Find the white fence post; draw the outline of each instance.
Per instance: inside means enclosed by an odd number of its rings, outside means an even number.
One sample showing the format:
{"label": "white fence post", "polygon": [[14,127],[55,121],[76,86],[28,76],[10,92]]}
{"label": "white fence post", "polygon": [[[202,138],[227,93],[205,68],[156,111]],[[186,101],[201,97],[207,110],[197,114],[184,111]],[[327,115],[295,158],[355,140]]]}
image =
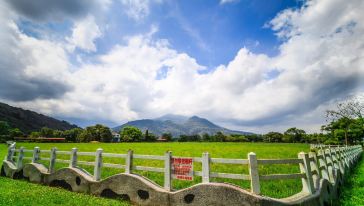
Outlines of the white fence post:
{"label": "white fence post", "polygon": [[33,153],[32,163],[35,163],[39,161],[40,157],[40,148],[39,147],[35,147]]}
{"label": "white fence post", "polygon": [[251,151],[248,155],[249,167],[249,171],[251,182],[251,192],[255,194],[260,194],[260,186],[259,177],[258,166],[256,154],[252,152]]}
{"label": "white fence post", "polygon": [[306,177],[307,178],[302,178],[303,191],[307,192],[311,194],[314,194],[315,190],[313,180],[311,168],[309,156],[307,153],[301,152],[298,154],[298,158],[302,159],[304,163],[300,163],[300,169],[301,173],[305,173]]}
{"label": "white fence post", "polygon": [[8,153],[6,159],[8,161],[13,162],[13,159],[15,147],[16,143],[11,144],[8,148]]}
{"label": "white fence post", "polygon": [[340,148],[340,151],[343,165],[345,172],[347,172],[349,165],[347,161],[346,153],[345,152],[345,148]]}
{"label": "white fence post", "polygon": [[210,157],[208,152],[204,152],[202,155],[202,183],[209,183],[210,181]]}
{"label": "white fence post", "polygon": [[326,159],[324,151],[320,149],[318,152],[319,154],[319,158],[321,178],[331,181],[330,180],[328,172],[328,169],[326,161]]}
{"label": "white fence post", "polygon": [[349,149],[347,145],[346,146],[344,150],[345,155],[347,164],[348,169],[349,168],[351,168],[351,166],[349,154]]}
{"label": "white fence post", "polygon": [[168,150],[165,154],[165,163],[164,180],[164,188],[169,191],[173,190],[172,189],[171,178],[171,165],[172,153],[169,151]]}
{"label": "white fence post", "polygon": [[103,149],[100,148],[96,150],[95,160],[94,175],[94,179],[95,181],[99,181],[101,179],[101,175],[102,161],[102,155]]}
{"label": "white fence post", "polygon": [[[311,171],[315,171],[317,173],[315,174],[312,173],[313,177],[312,175],[313,179],[314,185],[316,184],[318,179],[320,179],[320,173],[319,164],[317,156],[318,155],[314,152],[309,152],[309,158],[311,158],[314,160],[309,162],[311,162]],[[315,188],[318,187],[317,184]]]}
{"label": "white fence post", "polygon": [[332,166],[335,170],[335,168],[338,169],[339,168],[336,161],[336,158],[333,153],[333,150],[330,146],[328,150],[329,152],[329,157],[332,163]]}
{"label": "white fence post", "polygon": [[78,167],[77,166],[77,158],[78,160],[77,153],[78,149],[76,148],[72,148],[71,154],[70,157],[70,162],[69,167],[74,168]]}
{"label": "white fence post", "polygon": [[133,157],[133,150],[130,150],[130,148],[127,152],[125,163],[126,167],[125,168],[125,173],[127,174],[131,174],[132,170],[133,163],[132,165]]}
{"label": "white fence post", "polygon": [[[333,183],[335,183],[335,174],[334,165],[333,161],[331,157],[330,149],[325,149],[324,151],[327,167],[328,173],[330,178],[330,182]],[[328,160],[330,161],[327,161]]]}
{"label": "white fence post", "polygon": [[56,149],[55,147],[51,149],[50,160],[50,162],[48,171],[50,174],[54,173],[55,169],[56,157],[57,147]]}
{"label": "white fence post", "polygon": [[353,151],[352,153],[352,147],[351,146],[347,148],[349,148],[349,158],[350,168],[353,164],[353,159],[352,155]]}
{"label": "white fence post", "polygon": [[17,169],[19,169],[23,167],[24,150],[24,147],[20,147],[19,151],[19,155],[17,161]]}
{"label": "white fence post", "polygon": [[338,167],[339,165],[339,169],[343,175],[344,173],[345,175],[345,170],[343,165],[342,158],[340,151],[340,147],[334,149],[335,155],[337,159]]}

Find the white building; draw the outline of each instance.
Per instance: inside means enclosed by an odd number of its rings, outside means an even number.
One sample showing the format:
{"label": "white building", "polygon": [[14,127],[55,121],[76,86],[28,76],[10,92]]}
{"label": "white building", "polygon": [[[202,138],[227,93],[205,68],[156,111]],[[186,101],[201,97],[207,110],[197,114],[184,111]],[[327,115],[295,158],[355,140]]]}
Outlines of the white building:
{"label": "white building", "polygon": [[113,137],[112,142],[120,142],[121,137],[120,134],[114,131],[112,131],[112,135]]}

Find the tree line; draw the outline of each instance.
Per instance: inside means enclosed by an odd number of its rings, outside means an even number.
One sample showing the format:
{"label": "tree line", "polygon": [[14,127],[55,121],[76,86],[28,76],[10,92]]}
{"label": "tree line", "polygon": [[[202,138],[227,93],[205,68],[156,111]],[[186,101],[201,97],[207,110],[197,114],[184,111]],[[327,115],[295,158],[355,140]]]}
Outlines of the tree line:
{"label": "tree line", "polygon": [[[226,134],[219,132],[213,135],[206,134],[181,135],[177,137],[173,137],[170,133],[163,133],[160,137],[148,131],[143,132],[139,129],[135,127],[129,126],[124,127],[119,133],[121,142],[155,142],[159,138],[164,141],[193,142],[259,142],[282,143],[312,143],[335,144],[355,144],[363,142],[364,132],[364,120],[362,115],[364,110],[364,103],[356,99],[339,103],[336,109],[326,111],[326,115],[328,124],[322,125],[320,133],[314,133],[308,134],[302,129],[294,127],[288,129],[282,133],[273,131],[265,134],[249,134],[245,135],[237,134]],[[8,123],[4,121],[0,121],[0,142],[14,139],[14,137],[26,136],[35,139],[41,137],[58,137],[65,138],[67,142],[89,142],[93,141],[104,142],[113,142],[113,135],[111,129],[103,125],[98,124],[84,128],[86,129],[76,128],[64,131],[51,129],[44,126],[40,131],[34,131],[27,135],[17,128],[11,128]]]}

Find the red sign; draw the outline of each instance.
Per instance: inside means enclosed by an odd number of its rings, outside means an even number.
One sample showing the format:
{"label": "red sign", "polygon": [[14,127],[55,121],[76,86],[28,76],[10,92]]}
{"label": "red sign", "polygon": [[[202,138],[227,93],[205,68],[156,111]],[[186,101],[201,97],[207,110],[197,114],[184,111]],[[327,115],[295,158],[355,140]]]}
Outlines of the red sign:
{"label": "red sign", "polygon": [[193,159],[191,158],[172,158],[172,178],[182,180],[187,180],[192,181],[193,179]]}

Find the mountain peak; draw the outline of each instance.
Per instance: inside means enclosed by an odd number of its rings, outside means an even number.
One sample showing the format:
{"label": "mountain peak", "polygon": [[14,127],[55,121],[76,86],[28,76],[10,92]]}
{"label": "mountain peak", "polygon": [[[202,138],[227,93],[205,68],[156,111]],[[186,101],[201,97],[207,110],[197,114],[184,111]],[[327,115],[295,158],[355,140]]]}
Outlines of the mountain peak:
{"label": "mountain peak", "polygon": [[191,117],[188,119],[195,120],[200,120],[204,118],[199,117],[195,115]]}
{"label": "mountain peak", "polygon": [[183,123],[188,120],[188,117],[182,115],[170,114],[166,114],[162,116],[158,118],[157,118],[153,120],[166,121],[170,121],[176,123]]}
{"label": "mountain peak", "polygon": [[185,123],[186,126],[191,127],[198,127],[215,128],[221,128],[221,127],[216,125],[208,120],[204,118],[199,117],[195,115],[191,117],[185,122]]}
{"label": "mountain peak", "polygon": [[230,130],[216,125],[208,120],[195,115],[190,117],[183,116],[181,115],[167,114],[155,119],[143,120],[138,120],[132,121],[120,126],[113,128],[116,132],[120,130],[126,126],[133,126],[138,128],[144,132],[147,130],[152,133],[156,135],[161,135],[164,133],[171,133],[175,137],[182,135],[190,135],[199,134],[201,135],[205,133],[212,135],[218,132],[222,132],[226,134],[252,134],[248,132]]}

